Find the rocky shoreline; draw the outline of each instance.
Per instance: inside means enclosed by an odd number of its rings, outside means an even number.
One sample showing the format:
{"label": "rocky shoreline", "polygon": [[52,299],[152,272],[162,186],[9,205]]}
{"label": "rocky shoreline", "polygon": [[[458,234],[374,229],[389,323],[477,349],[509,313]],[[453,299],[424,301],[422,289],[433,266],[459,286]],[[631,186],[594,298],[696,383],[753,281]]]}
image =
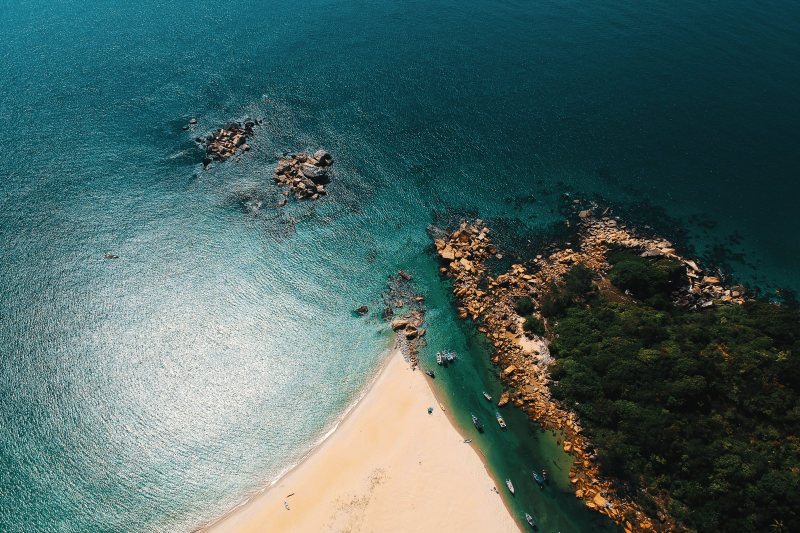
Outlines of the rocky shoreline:
{"label": "rocky shoreline", "polygon": [[685,268],[685,282],[673,295],[675,304],[694,310],[719,305],[742,304],[745,300],[744,287],[726,287],[717,276],[704,273],[694,260],[681,257],[670,242],[660,238],[639,236],[635,230],[608,216],[595,217],[591,210],[580,211],[576,240],[546,256],[540,255],[525,264],[514,264],[508,271],[493,278],[488,273],[486,262],[491,256],[502,257],[489,237],[490,229],[479,219],[470,224],[463,221],[458,229],[434,241],[438,256],[446,264],[439,271],[453,280],[452,288],[459,305],[459,318],[475,320],[493,345],[492,362],[501,368],[501,380],[508,389],[502,394],[498,407],[509,403],[524,410],[530,419],[547,429],[563,433],[563,450],[575,457],[569,476],[576,496],[585,501],[588,507],[608,516],[628,533],[672,530],[675,524],[662,505],[657,517],[650,517],[626,494],[620,494],[616,480],[601,477],[593,447],[584,434],[577,416],[550,395],[548,365],[552,362],[546,337],[529,336],[522,329],[523,319],[515,308],[515,300],[526,295],[536,302],[550,285],[558,282],[573,265],[580,263],[600,275],[600,284],[610,285],[605,275],[610,267],[604,255],[614,245],[637,250],[643,257],[663,257],[679,263]]}

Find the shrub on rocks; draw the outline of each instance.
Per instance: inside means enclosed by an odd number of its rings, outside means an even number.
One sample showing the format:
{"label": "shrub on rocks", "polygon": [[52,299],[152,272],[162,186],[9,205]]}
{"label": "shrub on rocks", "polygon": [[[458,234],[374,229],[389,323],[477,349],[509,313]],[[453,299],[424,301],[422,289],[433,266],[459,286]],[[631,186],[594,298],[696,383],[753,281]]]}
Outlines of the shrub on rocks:
{"label": "shrub on rocks", "polygon": [[545,327],[543,322],[539,319],[532,315],[529,315],[525,320],[523,325],[523,329],[528,332],[532,333],[538,336],[543,336],[545,333]]}
{"label": "shrub on rocks", "polygon": [[518,313],[522,316],[530,315],[534,311],[535,307],[533,302],[530,297],[525,296],[516,300],[516,304],[515,306]]}

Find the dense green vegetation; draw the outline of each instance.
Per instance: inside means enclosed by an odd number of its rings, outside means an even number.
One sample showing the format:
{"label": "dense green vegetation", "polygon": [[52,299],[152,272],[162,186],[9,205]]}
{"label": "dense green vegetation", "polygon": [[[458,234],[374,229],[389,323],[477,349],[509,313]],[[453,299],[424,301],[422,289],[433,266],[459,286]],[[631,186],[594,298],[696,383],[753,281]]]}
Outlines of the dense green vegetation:
{"label": "dense green vegetation", "polygon": [[660,258],[644,258],[626,249],[615,249],[608,253],[608,261],[615,266],[609,271],[609,279],[615,286],[637,298],[645,301],[648,305],[659,308],[664,308],[670,306],[668,296],[681,276],[683,268],[678,262]]}
{"label": "dense green vegetation", "polygon": [[539,319],[532,315],[526,317],[523,325],[523,329],[536,335],[541,336],[545,334],[545,327],[543,322]]}
{"label": "dense green vegetation", "polygon": [[541,336],[545,334],[545,327],[543,322],[532,314],[535,310],[535,305],[531,298],[525,296],[516,300],[515,304],[517,312],[525,318],[523,325],[523,329],[536,335]]}
{"label": "dense green vegetation", "polygon": [[541,312],[544,317],[556,317],[560,315],[577,299],[582,299],[590,291],[597,288],[593,284],[594,273],[582,264],[576,264],[564,277],[564,283],[559,286],[551,286],[547,292],[540,299]]}
{"label": "dense green vegetation", "polygon": [[[639,258],[625,251],[617,251],[609,277],[620,289],[627,289],[639,299],[619,298],[610,291],[599,291],[580,267],[572,282],[551,288],[542,299],[542,313],[557,320],[551,350],[558,361],[551,366],[553,395],[575,409],[597,450],[603,470],[638,487],[648,486],[650,494],[667,494],[669,512],[687,527],[699,531],[800,531],[800,335],[800,316],[796,311],[759,301],[690,313],[669,304],[668,292],[673,289],[674,266],[669,262]],[[639,502],[653,513],[656,507],[648,494],[639,492]]]}
{"label": "dense green vegetation", "polygon": [[525,296],[516,300],[516,309],[518,313],[522,316],[530,315],[535,309],[535,305],[530,297]]}

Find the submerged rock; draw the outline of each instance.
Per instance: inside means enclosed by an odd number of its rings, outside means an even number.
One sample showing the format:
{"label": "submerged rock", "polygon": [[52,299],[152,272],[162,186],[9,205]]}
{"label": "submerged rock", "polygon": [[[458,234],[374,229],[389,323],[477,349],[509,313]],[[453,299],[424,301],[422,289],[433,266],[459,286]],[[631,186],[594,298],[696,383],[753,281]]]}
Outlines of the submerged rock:
{"label": "submerged rock", "polygon": [[363,316],[367,314],[368,312],[368,307],[365,305],[361,306],[355,310],[355,313],[359,315],[359,316]]}

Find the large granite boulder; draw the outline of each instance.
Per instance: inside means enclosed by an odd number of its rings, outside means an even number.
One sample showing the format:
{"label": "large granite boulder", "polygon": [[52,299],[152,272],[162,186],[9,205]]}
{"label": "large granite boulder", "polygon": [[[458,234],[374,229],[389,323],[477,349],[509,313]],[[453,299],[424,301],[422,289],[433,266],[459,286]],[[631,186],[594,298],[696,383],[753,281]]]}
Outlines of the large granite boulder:
{"label": "large granite boulder", "polygon": [[500,400],[499,400],[497,405],[498,407],[502,407],[509,403],[510,396],[508,391],[504,391],[501,395]]}
{"label": "large granite boulder", "polygon": [[397,331],[401,329],[404,329],[409,326],[410,322],[408,319],[398,319],[391,322],[391,328],[395,331]]}
{"label": "large granite boulder", "polygon": [[321,149],[316,151],[313,155],[314,159],[316,159],[320,165],[324,166],[328,166],[332,164],[332,156],[326,151]]}
{"label": "large granite boulder", "polygon": [[301,168],[301,171],[303,175],[316,183],[320,183],[322,184],[331,182],[328,176],[328,171],[325,169],[308,163],[304,163]]}

